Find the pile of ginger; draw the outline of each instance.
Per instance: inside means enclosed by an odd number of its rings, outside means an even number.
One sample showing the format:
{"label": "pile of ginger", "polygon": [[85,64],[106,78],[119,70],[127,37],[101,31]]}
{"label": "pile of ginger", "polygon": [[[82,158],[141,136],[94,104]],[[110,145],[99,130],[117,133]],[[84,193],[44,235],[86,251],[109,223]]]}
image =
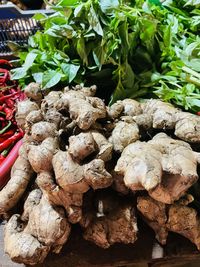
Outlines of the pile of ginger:
{"label": "pile of ginger", "polygon": [[191,145],[200,143],[200,117],[177,109],[170,104],[155,99],[147,100],[143,103],[130,99],[120,100],[108,108],[103,101],[95,96],[96,86],[84,87],[78,85],[72,88],[67,87],[60,91],[52,91],[45,95],[38,84],[32,83],[25,88],[26,99],[17,105],[16,121],[25,133],[18,157],[12,168],[11,178],[7,184],[0,192],[0,215],[6,219],[4,244],[6,253],[16,262],[33,265],[43,262],[49,252],[59,253],[69,237],[72,224],[79,224],[82,229],[83,238],[90,241],[103,248],[108,248],[115,243],[123,243],[127,244],[136,242],[138,231],[136,213],[140,215],[155,232],[157,240],[162,244],[166,244],[168,231],[176,232],[186,237],[200,249],[200,220],[195,209],[189,205],[194,199],[187,192],[198,180],[197,166],[200,161],[200,153],[193,151]]}

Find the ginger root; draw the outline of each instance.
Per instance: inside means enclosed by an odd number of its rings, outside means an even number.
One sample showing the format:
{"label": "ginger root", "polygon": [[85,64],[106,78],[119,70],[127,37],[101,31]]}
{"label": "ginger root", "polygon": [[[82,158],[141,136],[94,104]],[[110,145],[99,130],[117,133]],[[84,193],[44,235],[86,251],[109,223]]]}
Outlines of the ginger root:
{"label": "ginger root", "polygon": [[47,255],[50,250],[52,250],[56,253],[59,253],[63,245],[67,241],[70,231],[70,226],[65,217],[64,210],[59,207],[52,207],[46,198],[44,197],[39,189],[31,191],[25,203],[24,208],[25,208],[24,213],[20,219],[20,215],[16,214],[12,216],[5,227],[5,236],[4,240],[5,248],[5,252],[8,253],[12,260],[19,263],[24,263],[34,265],[42,262]]}
{"label": "ginger root", "polygon": [[16,205],[25,191],[32,177],[33,173],[33,171],[28,159],[26,151],[24,144],[20,149],[19,154],[19,156],[15,162],[11,170],[11,178],[6,185],[0,192],[0,214],[4,214],[7,212]]}
{"label": "ginger root", "polygon": [[41,172],[37,177],[36,182],[39,187],[50,203],[54,206],[63,206],[67,212],[68,220],[71,223],[76,223],[80,221],[82,217],[82,210],[81,208],[83,200],[83,194],[77,193],[69,193],[67,192],[62,188],[58,185],[56,183],[54,180],[53,174],[48,172]]}
{"label": "ginger root", "polygon": [[147,142],[142,142],[138,141],[127,146],[122,153],[115,167],[116,173],[124,176],[124,182],[126,186],[132,190],[139,190],[146,189],[153,198],[164,203],[170,204],[179,199],[198,179],[197,168],[197,164],[200,158],[199,153],[193,152],[189,144],[183,141],[172,139],[164,133],[159,133],[151,140]]}
{"label": "ginger root", "polygon": [[140,138],[139,131],[139,129],[137,125],[132,118],[127,116],[128,117],[123,117],[122,116],[121,121],[117,122],[114,129],[113,129],[111,137],[109,139],[109,143],[110,141],[113,145],[114,150],[117,152],[122,152],[125,147],[134,142]]}
{"label": "ginger root", "polygon": [[131,144],[126,147],[123,151],[115,167],[115,172],[120,175],[123,175],[125,185],[132,190],[142,190],[146,189],[147,191],[157,186],[161,182],[162,174],[161,156],[162,156],[161,152],[152,145],[145,142],[138,141]]}
{"label": "ginger root", "polygon": [[25,121],[26,117],[30,112],[35,110],[39,110],[39,106],[34,102],[33,102],[28,99],[27,99],[23,101],[19,101],[17,104],[17,109],[15,117],[17,122],[18,126],[24,130],[25,128]]}
{"label": "ginger root", "polygon": [[153,139],[148,142],[155,147],[160,147],[162,154],[162,163],[163,175],[161,183],[151,190],[149,193],[153,198],[164,203],[170,204],[177,200],[184,195],[187,190],[196,182],[198,178],[197,169],[197,164],[200,163],[199,158],[199,153],[193,152],[189,144],[183,141],[179,140],[175,140],[163,133],[158,133]]}
{"label": "ginger root", "polygon": [[112,183],[112,176],[107,172],[105,168],[104,161],[100,159],[94,159],[89,163],[84,165],[80,165],[79,163],[74,161],[69,152],[58,151],[54,156],[52,161],[55,174],[55,178],[57,183],[67,192],[72,193],[84,193],[89,190],[89,185],[94,189],[101,188],[109,187]]}
{"label": "ginger root", "polygon": [[54,123],[50,123],[45,121],[41,121],[34,124],[31,129],[31,133],[32,139],[36,142],[41,142],[45,139],[49,137],[55,137],[57,135],[56,126]]}
{"label": "ginger root", "polygon": [[84,231],[83,235],[84,239],[90,241],[103,248],[107,248],[116,243],[126,243],[124,244],[134,243],[137,239],[137,233],[138,229],[134,209],[129,203],[124,202],[118,198],[113,197],[109,194],[105,194],[97,198],[97,209],[88,210],[83,214],[83,218],[81,222],[81,227],[82,225]]}
{"label": "ginger root", "polygon": [[149,197],[140,197],[136,200],[138,201],[137,207],[148,224],[154,230],[156,234],[156,238],[162,245],[166,244],[168,233],[170,231],[180,234],[188,239],[197,246],[198,249],[200,249],[200,219],[198,216],[196,211],[192,208],[181,204],[181,202],[176,204],[171,205],[168,207],[164,204],[157,201]]}
{"label": "ginger root", "polygon": [[53,167],[52,164],[52,159],[55,152],[58,147],[58,142],[57,138],[47,137],[42,143],[38,145],[29,145],[28,148],[28,159],[33,169],[36,173],[39,173],[45,171],[51,171]]}
{"label": "ginger root", "polygon": [[62,95],[61,99],[57,102],[55,106],[58,110],[60,109],[64,109],[68,110],[71,119],[75,121],[80,129],[84,130],[88,130],[96,121],[98,119],[105,118],[106,116],[106,108],[104,103],[101,99],[93,97],[89,97],[85,95],[85,91],[81,89],[76,91],[71,90],[67,91]]}
{"label": "ginger root", "polygon": [[41,88],[40,84],[32,82],[33,83],[31,83],[24,88],[24,92],[28,98],[29,97],[31,99],[37,101],[35,102],[42,100],[43,97],[41,92]]}

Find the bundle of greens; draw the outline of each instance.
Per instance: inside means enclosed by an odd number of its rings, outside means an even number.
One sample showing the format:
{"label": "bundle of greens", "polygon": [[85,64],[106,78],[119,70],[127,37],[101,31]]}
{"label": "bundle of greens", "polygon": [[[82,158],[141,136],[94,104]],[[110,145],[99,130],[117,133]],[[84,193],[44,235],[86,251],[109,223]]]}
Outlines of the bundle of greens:
{"label": "bundle of greens", "polygon": [[137,0],[133,1],[113,0],[89,0],[85,1],[71,0],[62,0],[55,6],[51,8],[56,11],[49,16],[40,14],[34,17],[43,25],[43,30],[38,32],[29,38],[28,46],[18,50],[17,54],[20,58],[18,62],[20,67],[13,70],[13,79],[19,79],[21,84],[25,85],[32,81],[40,83],[43,89],[55,88],[57,84],[81,83],[86,85],[97,84],[102,98],[106,98],[113,104],[117,99],[148,97],[159,97],[165,101],[173,103],[187,110],[195,112],[199,110],[200,106],[200,39],[198,35],[200,28],[200,0],[167,0],[163,1],[155,0]]}

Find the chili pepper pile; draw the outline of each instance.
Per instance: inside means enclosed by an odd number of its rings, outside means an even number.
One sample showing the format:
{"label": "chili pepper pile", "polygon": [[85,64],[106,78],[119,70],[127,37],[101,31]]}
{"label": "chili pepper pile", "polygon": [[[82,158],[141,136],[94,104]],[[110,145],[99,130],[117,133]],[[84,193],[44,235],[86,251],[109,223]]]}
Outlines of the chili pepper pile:
{"label": "chili pepper pile", "polygon": [[19,129],[15,120],[16,102],[23,100],[25,96],[18,86],[17,81],[10,81],[10,75],[9,71],[13,66],[6,60],[2,59],[0,62],[0,154],[0,165],[4,161],[7,155],[12,147],[23,135],[23,130]]}

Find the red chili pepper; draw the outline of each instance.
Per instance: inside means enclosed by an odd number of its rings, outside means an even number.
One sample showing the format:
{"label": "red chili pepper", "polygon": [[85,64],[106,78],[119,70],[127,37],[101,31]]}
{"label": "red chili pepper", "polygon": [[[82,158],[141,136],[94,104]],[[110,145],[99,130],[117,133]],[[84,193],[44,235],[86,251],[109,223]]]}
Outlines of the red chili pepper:
{"label": "red chili pepper", "polygon": [[6,114],[6,118],[7,120],[11,120],[13,117],[15,110],[15,108],[12,108],[4,107],[4,110],[3,110]]}
{"label": "red chili pepper", "polygon": [[0,73],[1,73],[5,74],[1,77],[0,78],[0,83],[5,84],[6,81],[10,78],[9,71],[5,69],[0,68]]}
{"label": "red chili pepper", "polygon": [[199,117],[200,115],[200,111],[196,113]]}
{"label": "red chili pepper", "polygon": [[7,148],[12,144],[16,142],[15,141],[19,140],[23,135],[22,132],[19,132],[15,134],[6,140],[2,143],[0,143],[0,151],[1,151]]}
{"label": "red chili pepper", "polygon": [[11,67],[12,67],[11,63],[8,61],[4,59],[0,59],[0,65],[7,65]]}
{"label": "red chili pepper", "polygon": [[0,155],[0,164],[3,162],[8,154],[10,149],[5,149]]}
{"label": "red chili pepper", "polygon": [[7,99],[6,98],[5,103],[9,108],[13,108],[15,104],[15,103],[16,102],[11,99]]}
{"label": "red chili pepper", "polygon": [[0,97],[0,102],[2,102],[6,100],[7,99],[11,98],[16,95],[20,93],[18,92],[16,92],[14,93]]}
{"label": "red chili pepper", "polygon": [[0,165],[5,159],[6,158],[2,155],[0,155]]}
{"label": "red chili pepper", "polygon": [[12,149],[4,161],[0,166],[0,188],[10,179],[9,174],[10,170],[18,156],[18,151],[22,144],[22,140],[21,140],[17,142]]}
{"label": "red chili pepper", "polygon": [[8,138],[12,136],[12,134],[13,136],[16,130],[14,129],[12,129],[0,135],[0,143],[4,141]]}

